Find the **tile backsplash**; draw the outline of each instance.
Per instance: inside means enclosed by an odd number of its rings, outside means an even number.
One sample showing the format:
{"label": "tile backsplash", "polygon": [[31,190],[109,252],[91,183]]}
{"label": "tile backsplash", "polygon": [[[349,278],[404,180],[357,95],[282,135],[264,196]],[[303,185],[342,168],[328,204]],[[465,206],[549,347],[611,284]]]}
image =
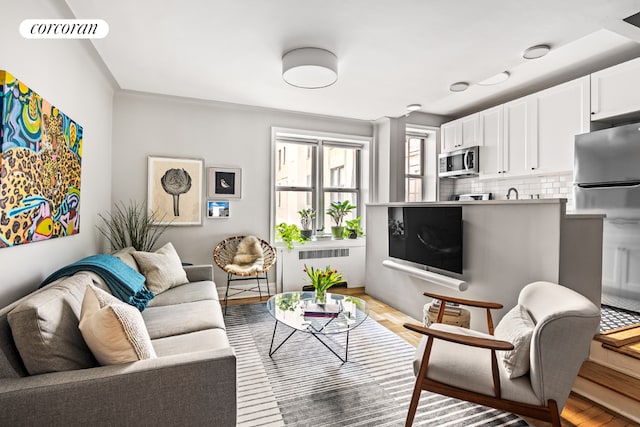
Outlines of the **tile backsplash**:
{"label": "tile backsplash", "polygon": [[523,177],[507,179],[496,179],[482,180],[475,178],[448,179],[446,178],[440,179],[440,200],[450,200],[454,194],[479,193],[492,193],[492,199],[501,200],[505,199],[509,188],[513,187],[517,189],[520,199],[541,198],[567,198],[567,209],[571,210],[573,207],[572,173],[566,173],[557,175]]}

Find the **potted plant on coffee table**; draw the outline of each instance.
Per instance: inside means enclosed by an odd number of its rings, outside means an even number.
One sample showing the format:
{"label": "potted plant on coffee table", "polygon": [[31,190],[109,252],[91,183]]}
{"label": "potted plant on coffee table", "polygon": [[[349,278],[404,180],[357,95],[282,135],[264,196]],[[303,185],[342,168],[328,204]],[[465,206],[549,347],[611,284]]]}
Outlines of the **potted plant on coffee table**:
{"label": "potted plant on coffee table", "polygon": [[308,209],[303,209],[299,211],[301,227],[300,233],[305,239],[309,239],[312,237],[313,229],[312,225],[316,215],[315,211],[312,207]]}
{"label": "potted plant on coffee table", "polygon": [[331,227],[332,237],[335,239],[343,239],[344,230],[343,223],[344,217],[351,211],[357,207],[352,205],[346,200],[343,202],[332,202],[330,206],[326,212],[334,221],[335,225]]}
{"label": "potted plant on coffee table", "polygon": [[324,303],[326,297],[326,293],[329,288],[343,281],[343,274],[327,265],[324,270],[314,268],[313,266],[309,267],[305,264],[304,267],[304,271],[308,276],[311,284],[315,290],[315,296],[314,298],[317,303]]}

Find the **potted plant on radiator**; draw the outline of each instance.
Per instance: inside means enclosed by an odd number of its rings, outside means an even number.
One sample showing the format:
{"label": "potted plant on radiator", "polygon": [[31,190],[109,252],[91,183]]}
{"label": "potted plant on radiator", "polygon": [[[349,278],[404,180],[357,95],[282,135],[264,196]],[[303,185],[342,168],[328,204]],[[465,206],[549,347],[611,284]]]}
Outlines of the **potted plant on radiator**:
{"label": "potted plant on radiator", "polygon": [[312,237],[313,229],[312,225],[316,215],[315,211],[312,207],[308,209],[303,209],[299,211],[301,227],[300,233],[305,239],[309,239]]}
{"label": "potted plant on radiator", "polygon": [[343,239],[344,231],[343,221],[345,216],[357,207],[352,205],[347,199],[343,202],[332,202],[330,206],[326,212],[334,221],[335,225],[331,227],[331,231],[333,239]]}

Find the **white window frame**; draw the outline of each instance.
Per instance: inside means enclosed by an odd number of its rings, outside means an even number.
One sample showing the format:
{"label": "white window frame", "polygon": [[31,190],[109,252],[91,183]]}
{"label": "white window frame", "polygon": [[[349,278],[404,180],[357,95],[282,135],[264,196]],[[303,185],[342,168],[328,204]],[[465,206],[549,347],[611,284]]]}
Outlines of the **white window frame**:
{"label": "white window frame", "polygon": [[[286,128],[272,127],[272,143],[270,169],[271,173],[270,224],[270,233],[271,241],[275,241],[276,181],[277,155],[276,145],[278,141],[303,144],[312,144],[315,148],[315,157],[312,170],[312,187],[279,187],[280,190],[292,189],[312,191],[313,205],[317,210],[315,228],[325,228],[321,237],[330,237],[330,224],[324,224],[324,218],[327,206],[324,206],[324,196],[326,192],[337,192],[356,193],[357,200],[350,202],[358,207],[353,216],[361,216],[363,225],[365,218],[365,204],[369,202],[370,174],[370,149],[372,138],[364,136],[323,132]],[[356,158],[356,174],[358,178],[356,188],[346,188],[324,187],[323,167],[322,162],[322,149],[327,146],[334,146],[348,148],[357,148],[359,152]]]}

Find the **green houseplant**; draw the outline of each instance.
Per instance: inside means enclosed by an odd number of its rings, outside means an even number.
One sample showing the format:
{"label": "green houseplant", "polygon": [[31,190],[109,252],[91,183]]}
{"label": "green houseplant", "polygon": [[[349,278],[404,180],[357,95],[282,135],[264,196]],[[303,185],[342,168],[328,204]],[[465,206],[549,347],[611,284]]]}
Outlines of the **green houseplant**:
{"label": "green houseplant", "polygon": [[153,248],[159,238],[170,224],[154,225],[163,221],[164,218],[158,218],[156,212],[149,212],[145,204],[130,200],[128,206],[122,202],[116,203],[112,211],[108,213],[98,215],[103,224],[97,226],[100,233],[107,238],[113,250],[118,250],[131,246],[140,251],[151,252]]}
{"label": "green houseplant", "polygon": [[300,229],[294,224],[288,224],[284,222],[276,225],[276,239],[279,239],[286,243],[288,249],[290,250],[294,248],[293,242],[299,242],[303,244],[307,240],[300,234]]}
{"label": "green houseplant", "polygon": [[297,212],[300,216],[301,227],[302,227],[300,232],[303,237],[307,239],[311,238],[313,231],[312,227],[313,221],[316,216],[315,210],[312,208],[307,209],[303,209]]}
{"label": "green houseplant", "polygon": [[315,290],[315,300],[318,302],[324,302],[327,290],[331,287],[343,281],[343,274],[334,269],[327,265],[324,270],[314,268],[313,266],[309,267],[305,264],[303,270],[307,275],[311,284]]}
{"label": "green houseplant", "polygon": [[357,207],[351,204],[347,199],[343,202],[332,202],[330,206],[326,212],[334,221],[335,225],[331,227],[332,237],[335,239],[342,239],[344,232],[343,221],[345,216]]}
{"label": "green houseplant", "polygon": [[360,224],[361,216],[359,216],[353,219],[345,221],[345,225],[344,236],[350,239],[355,239],[364,235],[363,229],[362,229]]}

